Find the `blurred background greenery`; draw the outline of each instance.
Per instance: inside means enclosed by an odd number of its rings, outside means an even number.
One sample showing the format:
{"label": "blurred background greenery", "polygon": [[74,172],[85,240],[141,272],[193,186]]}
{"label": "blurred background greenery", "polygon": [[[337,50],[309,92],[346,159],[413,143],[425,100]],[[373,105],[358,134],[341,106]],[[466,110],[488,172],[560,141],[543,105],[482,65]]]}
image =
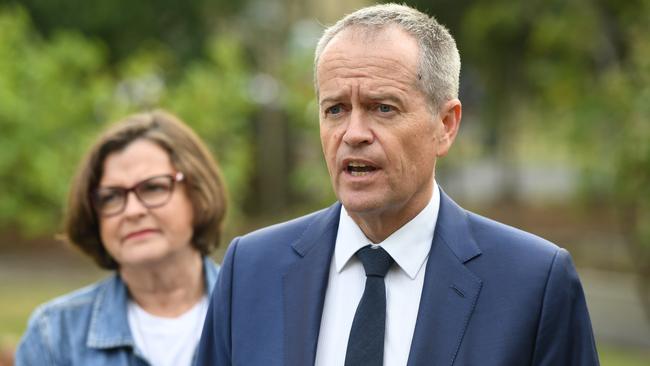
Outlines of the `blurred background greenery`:
{"label": "blurred background greenery", "polygon": [[[139,0],[0,0],[0,355],[0,365],[11,364],[11,352],[24,329],[28,315],[38,303],[104,276],[87,259],[56,241],[69,180],[83,152],[100,129],[131,112],[163,107],[185,119],[208,143],[221,164],[228,184],[231,203],[223,245],[214,258],[220,260],[227,242],[237,234],[330,204],[334,199],[320,151],[317,110],[312,84],[312,51],[323,27],[369,1],[274,0]],[[441,164],[437,178],[445,190],[466,207],[549,238],[572,252],[584,284],[604,365],[647,365],[650,360],[650,5],[650,0],[438,0],[405,2],[436,16],[457,38],[462,60],[461,95],[464,108],[462,131],[450,155]]]}

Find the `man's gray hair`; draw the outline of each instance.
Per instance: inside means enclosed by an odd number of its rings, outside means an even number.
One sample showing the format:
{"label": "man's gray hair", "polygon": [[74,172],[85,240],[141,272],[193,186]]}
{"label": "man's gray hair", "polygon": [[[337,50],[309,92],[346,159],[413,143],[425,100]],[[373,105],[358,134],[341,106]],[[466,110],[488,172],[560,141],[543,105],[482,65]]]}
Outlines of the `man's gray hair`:
{"label": "man's gray hair", "polygon": [[425,93],[435,110],[445,102],[458,97],[460,66],[460,58],[455,41],[446,27],[438,23],[436,19],[408,6],[391,3],[362,8],[348,15],[332,26],[327,28],[319,40],[315,51],[314,68],[314,79],[316,91],[318,92],[317,67],[321,54],[332,39],[339,33],[348,27],[359,26],[373,30],[380,29],[392,25],[399,26],[416,40],[419,46],[419,58],[417,74],[419,88]]}

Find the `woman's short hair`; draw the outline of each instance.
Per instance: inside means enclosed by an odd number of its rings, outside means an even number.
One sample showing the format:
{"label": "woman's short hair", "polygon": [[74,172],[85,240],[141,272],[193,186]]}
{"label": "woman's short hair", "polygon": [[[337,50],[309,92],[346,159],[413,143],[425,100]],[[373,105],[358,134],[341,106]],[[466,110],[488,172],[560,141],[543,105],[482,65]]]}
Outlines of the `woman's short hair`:
{"label": "woman's short hair", "polygon": [[212,155],[194,131],[178,118],[162,110],[130,115],[110,126],[92,145],[80,164],[71,184],[64,220],[64,239],[78,247],[101,267],[107,269],[116,269],[119,265],[106,250],[101,240],[98,215],[93,207],[92,194],[99,184],[103,174],[104,162],[108,155],[122,150],[135,140],[148,140],[158,145],[168,153],[173,167],[183,173],[186,193],[193,207],[193,235],[191,243],[201,254],[206,255],[219,245],[222,223],[226,210],[226,191],[220,170]]}

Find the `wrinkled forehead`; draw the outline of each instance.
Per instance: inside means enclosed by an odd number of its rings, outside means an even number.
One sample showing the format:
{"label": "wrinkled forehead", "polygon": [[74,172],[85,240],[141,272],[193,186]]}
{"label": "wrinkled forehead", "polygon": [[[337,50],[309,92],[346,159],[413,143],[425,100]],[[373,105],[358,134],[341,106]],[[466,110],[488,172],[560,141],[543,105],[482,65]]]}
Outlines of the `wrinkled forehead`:
{"label": "wrinkled forehead", "polygon": [[323,50],[319,58],[317,67],[327,60],[328,56],[334,52],[339,52],[343,51],[351,55],[358,54],[365,54],[379,52],[386,50],[392,50],[396,56],[415,56],[415,62],[419,53],[419,46],[415,38],[400,26],[396,25],[372,26],[354,25],[343,29],[330,40]]}
{"label": "wrinkled forehead", "polygon": [[331,84],[332,80],[360,77],[381,80],[385,78],[415,86],[418,76],[419,46],[414,38],[397,26],[392,26],[375,29],[365,27],[354,26],[345,29],[336,35],[324,49],[316,67],[317,87],[319,92],[325,86]]}
{"label": "wrinkled forehead", "polygon": [[364,44],[367,43],[379,41],[385,41],[391,38],[391,37],[395,32],[399,33],[402,31],[401,27],[392,24],[382,25],[362,25],[351,25],[340,30],[330,41],[328,45],[335,43],[335,41],[352,40],[357,41]]}

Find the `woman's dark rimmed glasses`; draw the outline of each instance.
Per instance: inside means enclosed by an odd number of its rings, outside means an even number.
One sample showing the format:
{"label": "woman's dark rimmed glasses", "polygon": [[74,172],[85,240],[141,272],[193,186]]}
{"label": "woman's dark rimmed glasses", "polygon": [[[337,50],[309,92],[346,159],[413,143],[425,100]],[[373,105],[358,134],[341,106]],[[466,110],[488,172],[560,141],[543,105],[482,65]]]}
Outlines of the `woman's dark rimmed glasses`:
{"label": "woman's dark rimmed glasses", "polygon": [[170,199],[174,189],[175,183],[184,180],[184,175],[180,171],[174,174],[158,175],[139,182],[129,188],[121,187],[101,187],[95,190],[92,196],[92,201],[95,209],[98,214],[105,217],[117,215],[123,212],[126,207],[129,193],[133,192],[139,201],[147,208],[151,209],[165,205]]}

